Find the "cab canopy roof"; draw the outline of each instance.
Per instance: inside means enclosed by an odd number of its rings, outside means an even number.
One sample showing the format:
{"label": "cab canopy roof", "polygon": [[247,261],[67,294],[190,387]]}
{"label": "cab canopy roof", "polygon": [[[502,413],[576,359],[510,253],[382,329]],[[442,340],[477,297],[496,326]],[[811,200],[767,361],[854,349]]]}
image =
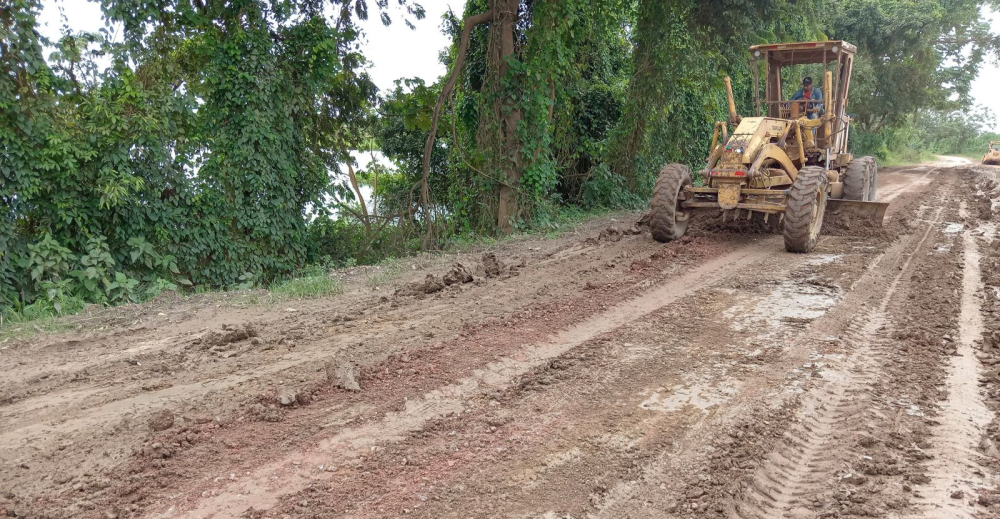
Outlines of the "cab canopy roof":
{"label": "cab canopy roof", "polygon": [[766,59],[769,63],[782,66],[802,64],[825,63],[839,59],[838,53],[854,55],[857,49],[854,45],[842,40],[831,40],[829,41],[804,42],[769,44],[750,46],[750,52],[756,57]]}

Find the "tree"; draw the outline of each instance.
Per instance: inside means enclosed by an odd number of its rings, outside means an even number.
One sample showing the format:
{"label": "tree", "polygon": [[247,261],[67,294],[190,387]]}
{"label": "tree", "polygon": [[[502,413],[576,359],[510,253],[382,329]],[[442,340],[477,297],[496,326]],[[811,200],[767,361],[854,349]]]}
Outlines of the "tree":
{"label": "tree", "polygon": [[923,109],[951,110],[970,106],[969,87],[984,59],[1000,47],[1000,41],[979,15],[984,2],[972,0],[847,0],[832,4],[834,15],[828,32],[831,37],[850,41],[859,47],[851,89],[850,111],[864,130],[876,133],[886,128],[905,124],[910,116]]}

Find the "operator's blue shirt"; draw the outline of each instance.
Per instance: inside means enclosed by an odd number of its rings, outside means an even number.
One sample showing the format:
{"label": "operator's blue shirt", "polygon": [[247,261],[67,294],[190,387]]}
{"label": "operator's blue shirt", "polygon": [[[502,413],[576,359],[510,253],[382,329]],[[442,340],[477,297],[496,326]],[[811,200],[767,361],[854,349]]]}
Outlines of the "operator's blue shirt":
{"label": "operator's blue shirt", "polygon": [[[813,87],[809,99],[811,100],[822,101],[823,98],[820,89]],[[791,99],[792,101],[805,99],[805,89],[800,87],[793,95]],[[814,119],[819,117],[821,113],[815,112],[808,112],[806,116],[810,119]],[[808,109],[815,109],[817,106],[822,107],[821,103],[808,103]]]}

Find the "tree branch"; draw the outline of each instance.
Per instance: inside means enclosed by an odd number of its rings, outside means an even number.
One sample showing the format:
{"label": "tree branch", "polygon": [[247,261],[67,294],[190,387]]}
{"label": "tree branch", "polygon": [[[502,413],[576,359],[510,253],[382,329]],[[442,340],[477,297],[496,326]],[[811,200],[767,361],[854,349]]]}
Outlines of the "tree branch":
{"label": "tree branch", "polygon": [[494,20],[495,12],[491,9],[484,13],[470,16],[464,20],[458,51],[449,77],[442,89],[434,108],[428,137],[423,151],[421,190],[420,196],[427,223],[427,230],[422,248],[426,247],[432,236],[432,224],[430,219],[429,202],[429,174],[431,157],[438,127],[441,113],[445,100],[448,99],[460,75],[463,68],[472,29],[481,24]]}
{"label": "tree branch", "polygon": [[358,184],[354,169],[349,162],[347,166],[350,180],[353,188],[358,198],[363,216],[362,220],[368,234],[371,234],[371,224],[368,211],[361,191]]}

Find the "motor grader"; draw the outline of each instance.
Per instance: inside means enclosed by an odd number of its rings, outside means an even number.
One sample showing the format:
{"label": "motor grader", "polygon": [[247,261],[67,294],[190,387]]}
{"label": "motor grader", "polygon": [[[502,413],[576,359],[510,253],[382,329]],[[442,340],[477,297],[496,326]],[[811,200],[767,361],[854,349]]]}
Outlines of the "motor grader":
{"label": "motor grader", "polygon": [[[848,93],[856,47],[844,40],[757,45],[750,47],[755,116],[742,118],[736,111],[730,77],[724,78],[729,118],[716,123],[705,168],[701,172],[702,186],[694,186],[690,169],[680,163],[663,166],[655,185],[651,204],[650,227],[653,238],[664,243],[685,235],[692,212],[700,211],[722,211],[723,218],[752,218],[756,212],[764,218],[777,217],[782,225],[786,251],[803,253],[815,248],[826,210],[867,218],[880,225],[888,204],[876,202],[877,163],[873,157],[855,157],[847,150],[851,118],[847,114]],[[811,65],[822,70],[822,99],[789,100],[784,95],[782,69],[794,65]],[[762,99],[760,86],[761,72],[764,80],[764,94]]]}
{"label": "motor grader", "polygon": [[989,148],[982,158],[981,163],[985,165],[1000,165],[1000,141],[990,141]]}

